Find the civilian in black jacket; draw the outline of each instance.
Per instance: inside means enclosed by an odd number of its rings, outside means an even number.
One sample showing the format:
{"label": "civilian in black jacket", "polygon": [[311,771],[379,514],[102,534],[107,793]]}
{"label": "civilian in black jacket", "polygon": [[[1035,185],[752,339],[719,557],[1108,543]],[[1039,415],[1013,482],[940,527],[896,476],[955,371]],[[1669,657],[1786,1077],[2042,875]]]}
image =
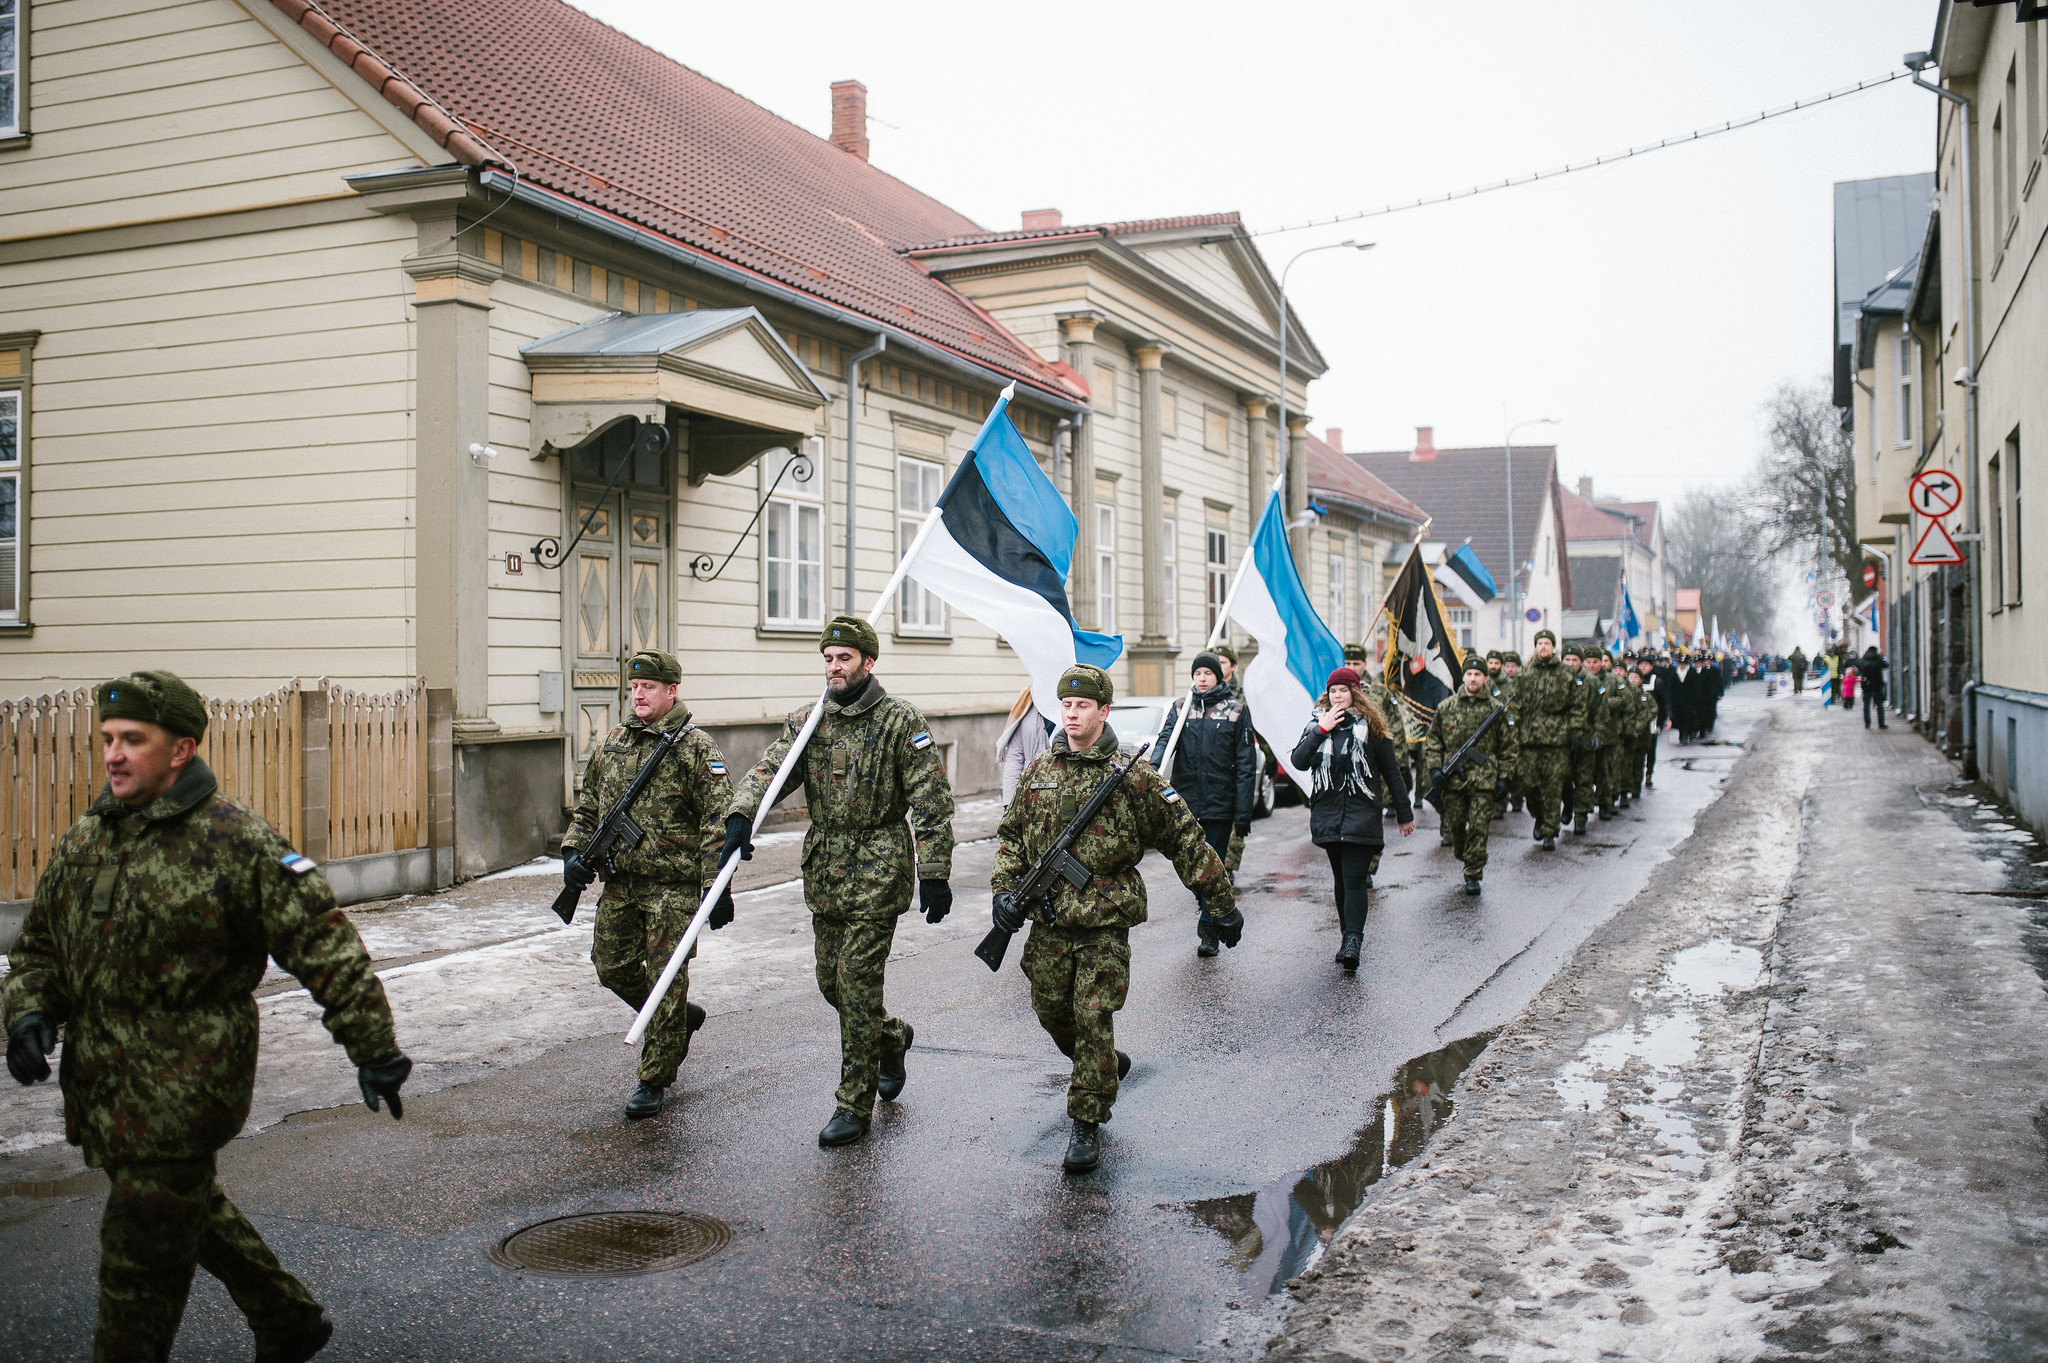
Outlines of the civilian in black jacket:
{"label": "civilian in black jacket", "polygon": [[1872,643],[1857,662],[1858,684],[1863,703],[1863,718],[1866,729],[1870,728],[1874,709],[1879,729],[1889,728],[1885,717],[1885,704],[1887,696],[1886,674],[1889,664]]}
{"label": "civilian in black jacket", "polygon": [[1413,834],[1414,818],[1387,719],[1365,694],[1358,672],[1346,665],[1329,674],[1324,705],[1304,731],[1290,756],[1294,766],[1311,774],[1310,817],[1312,842],[1325,849],[1331,863],[1342,938],[1335,961],[1347,971],[1358,968],[1371,884],[1383,847],[1384,806],[1391,799],[1403,837]]}
{"label": "civilian in black jacket", "polygon": [[[1258,765],[1258,751],[1248,709],[1223,678],[1219,657],[1204,650],[1192,662],[1193,702],[1173,760],[1172,785],[1203,829],[1205,837],[1221,859],[1226,857],[1232,833],[1249,834]],[[1204,901],[1198,921],[1198,955],[1211,958],[1218,953],[1218,935]],[[1183,702],[1176,702],[1170,709],[1149,757],[1154,766],[1160,766]]]}

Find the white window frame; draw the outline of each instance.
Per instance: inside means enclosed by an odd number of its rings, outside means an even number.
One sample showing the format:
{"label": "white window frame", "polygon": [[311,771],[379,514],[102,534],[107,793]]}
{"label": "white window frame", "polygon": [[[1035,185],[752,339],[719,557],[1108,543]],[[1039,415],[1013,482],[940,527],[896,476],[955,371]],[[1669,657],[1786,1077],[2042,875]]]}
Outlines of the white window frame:
{"label": "white window frame", "polygon": [[1454,606],[1445,606],[1446,624],[1456,633],[1458,645],[1462,653],[1470,652],[1475,647],[1474,630],[1474,611],[1472,607]]}
{"label": "white window frame", "polygon": [[1213,634],[1217,619],[1228,595],[1230,578],[1229,545],[1229,532],[1227,527],[1213,525],[1206,528],[1205,552],[1206,562],[1206,619],[1208,631]]}
{"label": "white window frame", "polygon": [[1329,609],[1328,619],[1334,629],[1342,630],[1345,624],[1346,596],[1346,556],[1339,550],[1333,548],[1328,555],[1329,581],[1328,585]]}
{"label": "white window frame", "polygon": [[1178,529],[1177,516],[1162,517],[1163,548],[1162,585],[1166,610],[1165,633],[1169,646],[1178,648],[1179,641],[1178,554]]}
{"label": "white window frame", "polygon": [[[776,493],[764,502],[759,535],[761,596],[760,609],[764,629],[813,630],[823,625],[826,592],[825,555],[828,530],[817,457],[811,456],[812,477],[799,483],[793,473],[776,481],[785,466],[798,456],[787,449],[771,451],[758,462],[764,491],[773,486]],[[805,520],[812,522],[811,557],[802,555],[802,528]],[[811,610],[802,610],[804,576],[812,577]],[[777,554],[778,546],[790,552]],[[778,574],[788,575],[779,583]]]}
{"label": "white window frame", "polygon": [[1098,500],[1095,504],[1096,526],[1096,606],[1098,631],[1113,634],[1119,631],[1116,535],[1117,529],[1117,506],[1113,503]]}
{"label": "white window frame", "polygon": [[13,536],[0,541],[0,555],[12,561],[0,564],[0,581],[12,580],[12,591],[0,597],[0,623],[18,623],[25,618],[26,594],[25,551],[28,520],[25,495],[27,455],[26,393],[22,387],[0,388],[0,425],[12,425],[11,448],[0,446],[0,462],[0,488],[5,488],[4,500],[11,506],[13,517]]}
{"label": "white window frame", "polygon": [[[937,460],[899,453],[895,479],[895,509],[898,561],[906,554],[945,484],[945,465]],[[948,612],[943,600],[906,576],[899,589],[896,605],[898,631],[903,634],[942,636],[948,631]],[[905,478],[916,480],[916,488],[908,486]]]}
{"label": "white window frame", "polygon": [[5,31],[10,38],[11,60],[0,67],[0,80],[5,82],[5,90],[0,92],[0,138],[12,138],[22,135],[24,122],[23,112],[26,98],[26,48],[24,19],[28,0],[6,0],[8,12],[0,15],[0,31]]}
{"label": "white window frame", "polygon": [[1899,447],[1912,446],[1917,425],[1917,414],[1914,405],[1917,391],[1915,381],[1912,337],[1907,333],[1902,332],[1894,337],[1893,358],[1896,371],[1894,378],[1895,406],[1895,445]]}

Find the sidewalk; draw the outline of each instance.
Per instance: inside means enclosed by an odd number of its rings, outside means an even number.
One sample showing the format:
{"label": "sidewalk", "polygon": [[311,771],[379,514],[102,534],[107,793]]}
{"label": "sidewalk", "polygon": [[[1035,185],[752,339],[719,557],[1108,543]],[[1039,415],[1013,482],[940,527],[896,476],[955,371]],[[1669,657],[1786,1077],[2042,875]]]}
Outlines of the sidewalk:
{"label": "sidewalk", "polygon": [[1385,1184],[1300,1278],[1270,1357],[1292,1359],[1656,1360],[2034,1358],[2048,1349],[2048,1155],[2038,1126],[2048,1090],[2036,843],[1958,786],[1952,765],[1907,728],[1874,734],[1805,698],[1782,698],[1695,834],[1466,1074],[1453,1118],[1427,1153]]}

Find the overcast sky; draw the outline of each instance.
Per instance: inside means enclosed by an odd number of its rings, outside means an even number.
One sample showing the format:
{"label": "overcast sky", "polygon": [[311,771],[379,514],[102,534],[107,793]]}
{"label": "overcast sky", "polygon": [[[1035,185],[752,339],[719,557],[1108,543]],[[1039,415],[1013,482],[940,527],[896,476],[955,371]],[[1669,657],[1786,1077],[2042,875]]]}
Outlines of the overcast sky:
{"label": "overcast sky", "polygon": [[[868,85],[874,162],[992,229],[1016,227],[1022,209],[1058,206],[1072,223],[1235,210],[1257,231],[1585,159],[1883,75],[1932,37],[1933,0],[1721,0],[1705,5],[1551,0],[1543,5],[1370,0],[1366,3],[983,5],[770,3],[746,6],[583,0],[590,12],[810,130],[829,132],[829,82],[854,77]],[[1320,253],[1293,271],[1289,294],[1332,368],[1310,391],[1315,427],[1341,426],[1349,449],[1407,448],[1426,423],[1441,446],[1498,444],[1509,421],[1555,415],[1563,425],[1522,431],[1517,443],[1558,442],[1566,482],[1591,474],[1598,494],[1663,498],[1744,472],[1760,445],[1759,407],[1781,381],[1817,379],[1830,362],[1832,182],[1931,169],[1934,96],[1902,82],[1714,140],[1537,186],[1355,224],[1261,238],[1275,272],[1300,247],[1352,237],[1379,242],[1369,254]]]}

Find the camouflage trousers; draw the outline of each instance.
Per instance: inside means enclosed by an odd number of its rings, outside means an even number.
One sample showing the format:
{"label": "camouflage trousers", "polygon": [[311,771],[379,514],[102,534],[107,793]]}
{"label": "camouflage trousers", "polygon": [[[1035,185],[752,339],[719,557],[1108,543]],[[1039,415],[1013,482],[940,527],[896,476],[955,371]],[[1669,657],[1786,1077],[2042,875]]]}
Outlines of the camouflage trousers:
{"label": "camouflage trousers", "polygon": [[251,1326],[259,1355],[303,1335],[320,1320],[321,1307],[298,1280],[284,1269],[253,1226],[223,1193],[216,1179],[214,1159],[201,1161],[108,1167],[111,1188],[100,1226],[99,1311],[92,1358],[95,1363],[160,1363],[168,1357],[183,1315],[195,1268],[203,1268],[222,1283]]}
{"label": "camouflage trousers", "polygon": [[[597,905],[591,957],[600,982],[638,1012],[702,899],[697,885],[663,883],[622,876],[607,882]],[[687,1022],[688,971],[685,963],[645,1032],[637,1078],[658,1088],[673,1083],[690,1043]]]}
{"label": "camouflage trousers", "polygon": [[1538,837],[1555,837],[1560,830],[1570,797],[1569,787],[1572,754],[1565,747],[1557,745],[1533,746],[1526,745],[1521,748],[1517,764],[1516,774]]}
{"label": "camouflage trousers", "polygon": [[1237,833],[1234,826],[1228,845],[1225,861],[1226,870],[1233,876],[1241,867],[1245,846],[1245,835]]}
{"label": "camouflage trousers", "polygon": [[1466,877],[1482,877],[1488,858],[1489,825],[1493,815],[1494,791],[1489,789],[1447,790],[1441,795],[1440,810],[1442,827],[1452,836],[1454,854],[1461,860]]}
{"label": "camouflage trousers", "polygon": [[1019,961],[1029,982],[1034,1012],[1060,1052],[1072,1060],[1067,1112],[1075,1120],[1099,1122],[1109,1121],[1119,1085],[1114,1037],[1114,1015],[1125,1004],[1130,984],[1130,953],[1127,927],[1061,929],[1034,922]]}
{"label": "camouflage trousers", "polygon": [[1612,808],[1620,796],[1628,792],[1630,783],[1630,767],[1640,767],[1633,740],[1617,740],[1604,744],[1598,756],[1601,760],[1599,778],[1599,803],[1602,808]]}
{"label": "camouflage trousers", "polygon": [[885,1054],[899,1054],[910,1044],[907,1025],[889,1014],[884,1003],[884,974],[898,920],[894,917],[846,919],[813,914],[817,983],[824,998],[839,1014],[842,1063],[840,1084],[835,1094],[835,1103],[865,1121],[871,1117],[879,1080],[879,1065]]}
{"label": "camouflage trousers", "polygon": [[1656,764],[1659,744],[1659,733],[1654,729],[1639,741],[1638,750],[1638,768],[1637,783],[1634,793],[1639,795],[1643,785],[1654,785],[1654,769]]}
{"label": "camouflage trousers", "polygon": [[1588,747],[1571,752],[1571,775],[1568,788],[1570,810],[1575,816],[1594,813],[1598,799],[1598,772],[1601,753]]}

